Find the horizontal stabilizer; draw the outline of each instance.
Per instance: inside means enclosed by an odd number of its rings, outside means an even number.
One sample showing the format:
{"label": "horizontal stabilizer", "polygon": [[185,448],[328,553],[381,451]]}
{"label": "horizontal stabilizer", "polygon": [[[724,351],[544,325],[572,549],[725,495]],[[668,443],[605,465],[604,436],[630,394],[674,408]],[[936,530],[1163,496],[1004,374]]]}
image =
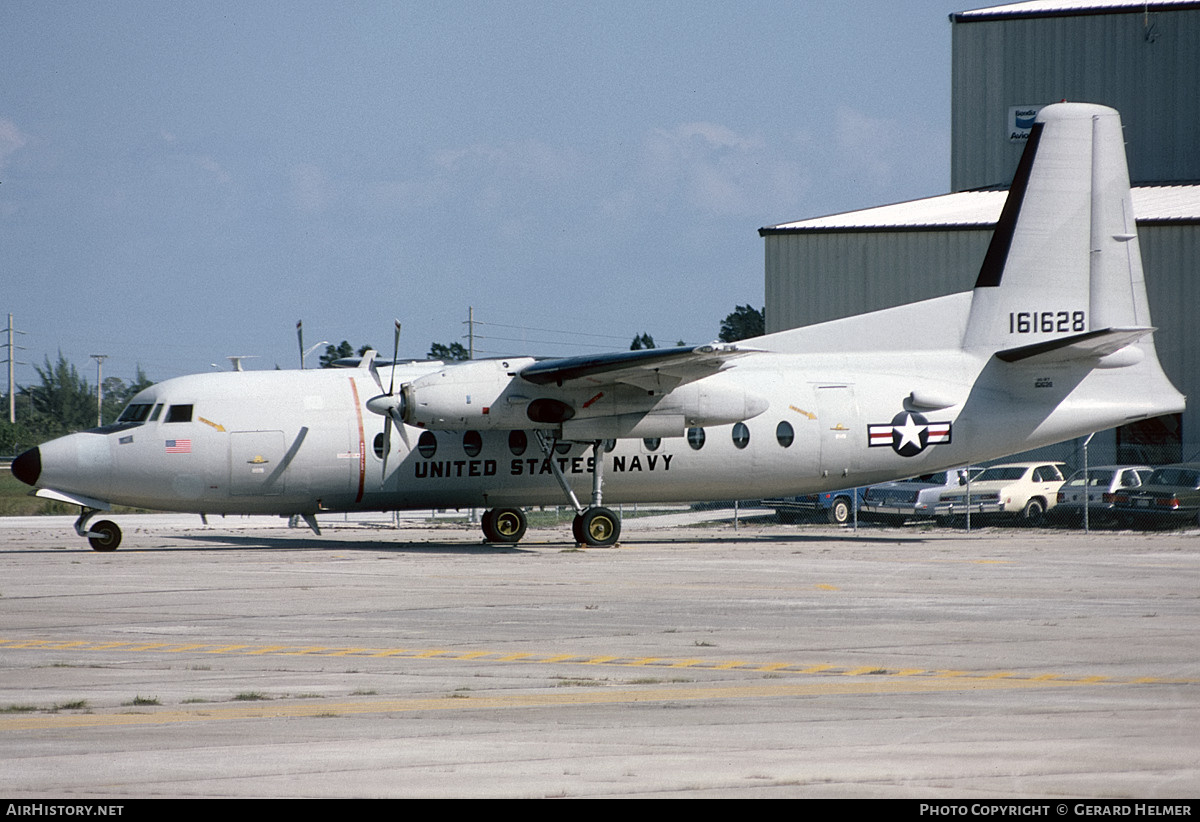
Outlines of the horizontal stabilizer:
{"label": "horizontal stabilizer", "polygon": [[1155,330],[1151,327],[1125,327],[1086,332],[1066,337],[998,351],[995,356],[1004,362],[1019,363],[1043,364],[1102,358],[1127,346]]}

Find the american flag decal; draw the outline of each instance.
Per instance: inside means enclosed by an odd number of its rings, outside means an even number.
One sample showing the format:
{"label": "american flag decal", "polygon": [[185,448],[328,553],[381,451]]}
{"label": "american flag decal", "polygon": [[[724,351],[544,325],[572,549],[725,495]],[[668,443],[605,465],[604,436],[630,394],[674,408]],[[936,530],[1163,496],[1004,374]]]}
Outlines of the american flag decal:
{"label": "american flag decal", "polygon": [[192,449],[192,441],[189,439],[174,439],[165,441],[165,452],[171,454],[182,454],[191,453]]}

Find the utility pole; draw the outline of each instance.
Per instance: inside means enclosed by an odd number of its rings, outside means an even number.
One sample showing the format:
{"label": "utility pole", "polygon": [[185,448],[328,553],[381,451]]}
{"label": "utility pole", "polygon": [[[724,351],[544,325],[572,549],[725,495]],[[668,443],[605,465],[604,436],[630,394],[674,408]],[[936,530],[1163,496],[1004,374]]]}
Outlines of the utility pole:
{"label": "utility pole", "polygon": [[469,356],[468,359],[473,360],[475,357],[475,346],[474,342],[475,338],[474,327],[475,323],[474,319],[473,306],[469,307],[468,328],[468,352]]}
{"label": "utility pole", "polygon": [[91,358],[96,359],[97,363],[97,426],[103,426],[102,417],[103,389],[102,374],[102,363],[110,355],[104,354],[90,354]]}
{"label": "utility pole", "polygon": [[7,350],[8,376],[9,422],[15,424],[15,383],[14,370],[16,364],[26,364],[16,360],[15,352],[24,348],[14,345],[14,334],[22,334],[26,332],[15,330],[13,323],[13,314],[8,313],[7,341],[4,345]]}

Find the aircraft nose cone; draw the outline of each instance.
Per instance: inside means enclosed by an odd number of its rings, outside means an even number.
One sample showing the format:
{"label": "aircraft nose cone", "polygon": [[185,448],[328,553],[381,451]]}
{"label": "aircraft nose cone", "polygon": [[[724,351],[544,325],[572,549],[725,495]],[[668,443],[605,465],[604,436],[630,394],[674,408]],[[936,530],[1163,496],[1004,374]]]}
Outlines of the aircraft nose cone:
{"label": "aircraft nose cone", "polygon": [[33,486],[37,483],[42,469],[40,448],[35,447],[24,452],[14,459],[11,465],[11,472],[17,479],[26,484]]}

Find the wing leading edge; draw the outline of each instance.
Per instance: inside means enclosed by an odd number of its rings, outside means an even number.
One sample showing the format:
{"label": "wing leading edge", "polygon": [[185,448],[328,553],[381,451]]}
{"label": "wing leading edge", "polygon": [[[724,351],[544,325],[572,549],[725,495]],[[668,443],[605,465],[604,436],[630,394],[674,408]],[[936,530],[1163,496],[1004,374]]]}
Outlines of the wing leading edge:
{"label": "wing leading edge", "polygon": [[730,344],[714,343],[705,345],[664,349],[653,349],[543,360],[524,367],[519,373],[520,378],[537,385],[562,385],[569,381],[586,379],[592,382],[621,383],[642,387],[659,386],[665,377],[677,385],[701,379],[726,368],[732,359],[757,350]]}

